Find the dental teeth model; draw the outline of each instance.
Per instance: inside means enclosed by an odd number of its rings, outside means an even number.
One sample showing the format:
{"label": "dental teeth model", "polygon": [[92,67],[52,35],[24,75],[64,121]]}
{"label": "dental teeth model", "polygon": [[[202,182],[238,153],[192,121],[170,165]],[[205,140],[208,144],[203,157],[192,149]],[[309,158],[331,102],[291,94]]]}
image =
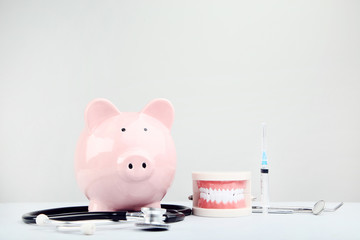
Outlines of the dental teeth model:
{"label": "dental teeth model", "polygon": [[213,190],[212,188],[208,189],[209,188],[201,188],[199,189],[200,193],[200,199],[206,200],[206,202],[210,202],[208,201],[214,202],[214,200],[217,204],[224,203],[222,204],[232,203],[236,203],[241,200],[244,199],[244,189],[230,189],[232,190],[224,189],[217,189]]}
{"label": "dental teeth model", "polygon": [[247,215],[251,214],[251,176],[250,172],[196,172],[192,174],[193,180],[193,213],[200,216],[221,217],[231,217]]}

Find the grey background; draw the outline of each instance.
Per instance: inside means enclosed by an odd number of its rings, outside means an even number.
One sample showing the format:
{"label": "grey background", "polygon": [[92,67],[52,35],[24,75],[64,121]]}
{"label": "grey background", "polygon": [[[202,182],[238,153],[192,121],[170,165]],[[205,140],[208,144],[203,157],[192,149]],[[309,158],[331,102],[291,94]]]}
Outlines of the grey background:
{"label": "grey background", "polygon": [[360,201],[359,185],[360,181],[360,106],[360,1],[98,1],[6,1],[0,0],[0,202],[56,201],[85,201],[75,181],[73,166],[75,144],[84,125],[83,114],[87,103],[98,96],[109,99],[122,111],[139,111],[152,99],[162,97],[169,99],[175,107],[176,115],[172,132],[177,149],[178,163],[176,177],[165,201],[184,201],[192,191],[191,171],[237,171],[250,170],[253,174],[253,195],[259,194],[260,136],[262,120],[268,123],[268,152],[271,170],[270,181],[271,201],[312,201],[322,199],[333,201]]}

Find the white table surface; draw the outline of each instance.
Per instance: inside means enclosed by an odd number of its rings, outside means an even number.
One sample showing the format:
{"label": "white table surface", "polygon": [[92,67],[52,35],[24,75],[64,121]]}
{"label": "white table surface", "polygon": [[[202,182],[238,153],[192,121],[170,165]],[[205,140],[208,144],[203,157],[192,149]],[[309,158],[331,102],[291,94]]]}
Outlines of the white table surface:
{"label": "white table surface", "polygon": [[[136,229],[132,224],[120,224],[113,226],[98,227],[94,235],[82,235],[79,231],[65,232],[59,232],[54,229],[56,228],[36,226],[23,223],[21,217],[24,213],[37,210],[49,208],[79,205],[84,205],[84,203],[0,203],[0,239],[34,239],[38,240],[43,239],[115,239],[119,240],[126,239],[165,239],[169,240],[174,239],[222,239],[226,240],[231,239],[360,239],[360,203],[345,203],[337,212],[325,212],[318,216],[310,214],[289,214],[283,215],[271,214],[267,215],[257,214],[252,214],[251,216],[232,218],[209,218],[193,216],[188,216],[184,221],[171,224],[170,231],[156,232],[147,232]],[[315,203],[276,203],[275,205],[282,204],[299,206],[311,206]],[[176,202],[176,204],[191,206],[191,202]],[[327,203],[326,207],[331,207],[336,205],[336,203]]]}

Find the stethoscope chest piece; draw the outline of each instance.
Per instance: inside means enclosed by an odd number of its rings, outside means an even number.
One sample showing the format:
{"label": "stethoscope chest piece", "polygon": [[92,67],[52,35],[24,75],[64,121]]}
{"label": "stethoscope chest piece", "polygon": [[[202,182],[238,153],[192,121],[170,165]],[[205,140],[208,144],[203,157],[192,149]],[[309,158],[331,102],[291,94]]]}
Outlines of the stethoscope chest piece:
{"label": "stethoscope chest piece", "polygon": [[164,214],[166,213],[166,209],[160,208],[142,208],[141,211],[143,212],[144,216],[144,220],[143,222],[139,222],[135,224],[138,227],[143,230],[154,231],[162,231],[170,229],[170,225],[165,223],[164,220]]}

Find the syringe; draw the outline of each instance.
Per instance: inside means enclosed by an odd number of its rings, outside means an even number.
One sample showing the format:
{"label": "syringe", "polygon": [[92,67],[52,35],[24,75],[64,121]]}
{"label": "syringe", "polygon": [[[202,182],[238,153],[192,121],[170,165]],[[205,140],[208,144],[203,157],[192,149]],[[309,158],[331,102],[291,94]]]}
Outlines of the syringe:
{"label": "syringe", "polygon": [[268,214],[269,202],[269,179],[268,172],[269,174],[267,151],[266,152],[267,147],[266,138],[266,123],[262,123],[262,146],[261,153],[262,151],[261,164],[261,202],[263,214]]}

